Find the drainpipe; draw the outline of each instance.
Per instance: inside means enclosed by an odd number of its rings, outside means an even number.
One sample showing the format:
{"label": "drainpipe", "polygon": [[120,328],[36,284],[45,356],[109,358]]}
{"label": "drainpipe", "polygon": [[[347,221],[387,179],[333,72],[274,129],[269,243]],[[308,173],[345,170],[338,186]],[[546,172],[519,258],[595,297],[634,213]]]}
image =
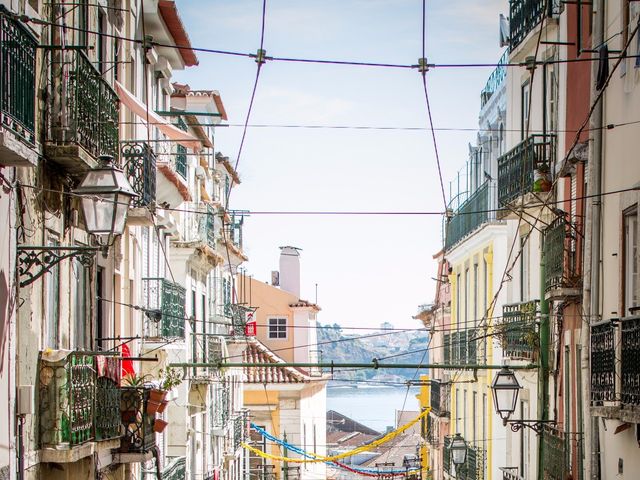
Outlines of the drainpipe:
{"label": "drainpipe", "polygon": [[[581,363],[582,375],[583,380],[582,393],[583,423],[584,443],[586,448],[585,475],[586,480],[596,480],[600,479],[599,428],[598,418],[590,415],[590,331],[587,327],[600,311],[599,293],[600,289],[599,273],[600,269],[601,201],[599,197],[601,189],[602,147],[603,99],[596,106],[592,115],[590,125],[590,146],[587,184],[589,200],[586,205],[585,228],[583,287],[583,310],[588,321],[582,323],[580,342],[583,347]],[[604,0],[595,0],[592,40],[592,48],[595,49],[601,45],[604,39],[604,25],[605,19]],[[593,62],[591,74],[591,105],[595,100],[597,94],[595,87],[598,70],[597,62]]]}
{"label": "drainpipe", "polygon": [[[549,320],[549,304],[545,297],[545,285],[546,263],[544,240],[544,236],[541,236],[540,275],[540,325],[539,329],[540,345],[540,364],[538,372],[538,418],[544,421],[549,419],[548,397],[549,385],[549,337],[550,333]],[[538,462],[537,479],[544,480],[543,470],[544,458],[543,436],[538,436]]]}

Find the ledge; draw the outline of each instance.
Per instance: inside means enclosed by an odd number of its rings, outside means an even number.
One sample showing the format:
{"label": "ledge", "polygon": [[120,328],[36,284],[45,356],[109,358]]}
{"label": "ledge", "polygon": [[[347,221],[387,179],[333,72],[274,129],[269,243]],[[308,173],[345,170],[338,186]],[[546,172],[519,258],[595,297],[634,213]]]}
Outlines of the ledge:
{"label": "ledge", "polygon": [[561,287],[557,288],[553,288],[545,293],[545,300],[556,300],[561,299],[576,298],[582,296],[582,289],[578,288]]}
{"label": "ledge", "polygon": [[74,174],[81,174],[91,169],[98,167],[98,161],[81,146],[73,143],[62,145],[49,143],[45,145],[45,153],[48,158],[62,166],[70,172]]}
{"label": "ledge", "polygon": [[128,213],[126,222],[127,226],[151,226],[154,224],[152,215],[148,208],[144,207],[131,207]]}
{"label": "ledge", "polygon": [[28,145],[22,141],[14,134],[8,130],[4,129],[0,131],[0,165],[19,167],[29,167],[37,165],[39,155],[35,148]]}
{"label": "ledge", "polygon": [[624,422],[631,423],[640,423],[640,406],[628,405],[621,406],[619,405],[612,405],[608,406],[592,406],[591,411],[593,416],[614,419]]}
{"label": "ledge", "polygon": [[113,461],[114,463],[123,464],[136,463],[140,463],[145,462],[153,458],[153,451],[146,451],[148,452],[132,453],[118,453],[114,454]]}

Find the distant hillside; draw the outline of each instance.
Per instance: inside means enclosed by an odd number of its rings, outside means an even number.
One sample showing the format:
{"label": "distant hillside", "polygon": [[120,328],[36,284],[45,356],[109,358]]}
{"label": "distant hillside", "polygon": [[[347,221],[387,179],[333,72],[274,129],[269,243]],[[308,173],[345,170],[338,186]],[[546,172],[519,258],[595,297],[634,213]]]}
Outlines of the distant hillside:
{"label": "distant hillside", "polygon": [[[365,331],[357,334],[345,333],[337,323],[333,325],[319,325],[318,330],[318,339],[323,361],[369,363],[375,358],[386,363],[429,363],[429,353],[424,351],[428,342],[428,337],[426,333],[411,331]],[[412,379],[416,371],[412,369],[386,369],[382,370],[362,369],[334,373],[334,378],[357,379],[399,380]]]}

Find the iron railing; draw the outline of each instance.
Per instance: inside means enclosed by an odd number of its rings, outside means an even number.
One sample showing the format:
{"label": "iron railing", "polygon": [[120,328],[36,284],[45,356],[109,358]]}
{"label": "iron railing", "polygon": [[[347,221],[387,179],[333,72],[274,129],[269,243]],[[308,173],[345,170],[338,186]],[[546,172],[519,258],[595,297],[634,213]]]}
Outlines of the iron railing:
{"label": "iron railing", "polygon": [[102,440],[120,437],[119,420],[119,411],[120,397],[118,388],[120,376],[120,360],[116,357],[75,351],[71,352],[59,351],[41,355],[39,369],[39,425],[40,443],[42,447],[67,448],[82,444],[94,439]]}
{"label": "iron railing", "polygon": [[452,438],[448,436],[444,438],[443,453],[443,467],[444,471],[449,475],[453,474],[451,467],[452,467],[451,456],[451,446]]}
{"label": "iron railing", "polygon": [[545,229],[544,234],[545,276],[545,290],[548,291],[552,289],[566,287],[576,287],[580,285],[580,280],[577,270],[577,264],[574,252],[575,248],[572,231],[573,226],[562,217],[558,217]]}
{"label": "iron railing", "polygon": [[521,196],[537,189],[534,185],[534,171],[550,171],[555,153],[554,135],[531,135],[498,159],[498,200],[500,205],[506,205]]}
{"label": "iron railing", "polygon": [[189,202],[183,205],[185,210],[182,219],[182,241],[187,242],[197,242],[205,245],[215,250],[219,231],[221,226],[219,218],[216,214],[215,208],[209,204],[203,203]]}
{"label": "iron railing", "polygon": [[623,317],[621,324],[621,403],[629,405],[640,405],[640,316]]}
{"label": "iron railing", "polygon": [[[203,363],[216,364],[222,361],[225,357],[225,338],[219,335],[207,333],[192,333],[192,361],[195,363]],[[197,377],[210,377],[219,369],[213,367],[193,367],[193,374]]]}
{"label": "iron railing", "polygon": [[186,314],[185,308],[186,294],[186,288],[162,278],[142,278],[143,302],[147,311],[145,325],[145,336],[155,338],[159,337],[170,338],[175,337],[184,339]]}
{"label": "iron railing", "polygon": [[539,335],[537,321],[537,316],[539,312],[539,300],[531,300],[533,301],[504,305],[503,308],[503,317],[500,327],[500,333],[504,352],[504,356],[513,359],[525,359],[529,360],[533,358],[539,347]]}
{"label": "iron railing", "polygon": [[502,480],[526,480],[518,473],[519,471],[519,467],[499,467],[499,468],[502,472],[503,473]]}
{"label": "iron railing", "polygon": [[214,390],[214,402],[210,405],[211,413],[212,428],[217,429],[223,429],[228,423],[230,416],[230,412],[231,400],[230,396],[231,392],[229,385],[225,382],[217,384]]}
{"label": "iron railing", "polygon": [[156,442],[155,433],[153,429],[154,423],[154,414],[147,414],[147,404],[149,397],[150,388],[140,387],[121,387],[121,397],[120,412],[122,425],[124,432],[121,442],[120,451],[123,453],[144,453],[149,451],[156,446]]}
{"label": "iron railing", "polygon": [[225,239],[230,242],[238,248],[241,249],[243,248],[243,234],[242,232],[244,220],[244,213],[235,211],[229,211],[231,218],[229,222],[225,221],[224,226],[224,231]]}
{"label": "iron railing", "polygon": [[510,0],[510,49],[513,50],[525,39],[529,32],[535,28],[542,20],[545,15],[550,16],[558,12],[558,4],[557,0]]}
{"label": "iron railing", "polygon": [[484,480],[485,476],[485,471],[486,453],[484,449],[467,444],[467,449],[465,463],[456,469],[456,480]]}
{"label": "iron railing", "polygon": [[233,419],[233,448],[235,452],[240,448],[241,444],[246,441],[247,432],[248,412],[243,410],[236,415]]}
{"label": "iron railing", "polygon": [[118,158],[119,136],[119,101],[116,93],[104,79],[83,51],[79,50],[59,51],[58,61],[54,61],[52,70],[53,76],[52,82],[55,93],[52,97],[51,134],[50,140],[57,143],[78,143],[91,155],[95,157],[105,154]]}
{"label": "iron railing", "polygon": [[491,74],[484,87],[481,93],[481,109],[485,105],[494,94],[500,90],[506,79],[506,67],[505,65],[509,63],[509,52],[507,49],[501,57],[497,66]]}
{"label": "iron railing", "polygon": [[137,207],[146,207],[155,203],[156,195],[156,157],[151,147],[145,142],[130,142],[128,141],[121,144],[122,163],[128,179],[138,197],[132,200],[132,206]]}
{"label": "iron railing", "polygon": [[446,231],[445,250],[449,250],[455,245],[490,219],[489,211],[489,182],[487,181],[474,192],[458,209],[453,216],[448,221],[446,227]]}
{"label": "iron railing", "polygon": [[568,472],[568,463],[566,446],[567,442],[567,435],[558,429],[546,427],[543,431],[543,439],[542,437],[544,457],[541,466],[545,480],[565,480]]}
{"label": "iron railing", "polygon": [[614,401],[616,397],[616,374],[615,343],[615,331],[613,322],[609,320],[591,324],[591,399],[592,403],[599,404],[606,401]]}
{"label": "iron railing", "polygon": [[445,364],[449,364],[451,361],[451,335],[452,334],[447,333],[443,334],[443,359]]}
{"label": "iron railing", "polygon": [[33,144],[35,140],[35,108],[36,94],[35,73],[37,41],[29,31],[19,22],[9,15],[5,7],[0,6],[0,101],[1,125],[11,130],[28,142]]}
{"label": "iron railing", "polygon": [[431,380],[431,390],[430,394],[431,410],[433,413],[441,417],[445,417],[449,416],[450,410],[450,384],[441,382],[438,380]]}

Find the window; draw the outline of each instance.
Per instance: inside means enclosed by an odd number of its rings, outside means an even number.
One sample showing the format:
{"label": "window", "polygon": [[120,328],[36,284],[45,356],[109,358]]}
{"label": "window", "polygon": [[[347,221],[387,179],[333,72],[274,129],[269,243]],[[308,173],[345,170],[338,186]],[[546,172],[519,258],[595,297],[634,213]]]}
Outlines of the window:
{"label": "window", "polygon": [[473,398],[472,409],[472,439],[473,443],[478,441],[477,432],[477,392],[474,391],[472,394]]}
{"label": "window", "polygon": [[78,7],[78,45],[88,52],[88,41],[89,19],[89,9],[88,0],[79,0],[77,7]]}
{"label": "window", "polygon": [[521,87],[521,137],[523,141],[527,137],[529,128],[529,116],[530,94],[530,83],[528,79]]}
{"label": "window", "polygon": [[629,309],[638,305],[638,224],[637,205],[631,209],[625,212],[623,217],[624,239],[624,307],[623,316],[630,315]]}
{"label": "window", "polygon": [[524,301],[528,300],[529,294],[529,245],[528,238],[526,235],[520,238],[521,253],[520,260],[520,300],[524,302]]}
{"label": "window", "polygon": [[460,392],[458,388],[456,388],[455,393],[456,391],[455,405],[456,409],[455,420],[455,431],[456,433],[460,432],[460,427],[459,423],[461,411],[460,413]]}
{"label": "window", "polygon": [[469,324],[469,307],[468,302],[469,304],[470,290],[470,279],[469,270],[467,267],[465,270],[465,290],[464,294],[465,300],[465,307],[464,318],[465,324],[464,328],[467,329]]}
{"label": "window", "polygon": [[269,339],[287,339],[287,318],[270,318],[268,321],[268,329],[269,327],[268,336]]}
{"label": "window", "polygon": [[473,315],[474,327],[478,322],[478,264],[474,262],[473,277],[474,275],[473,282]]}
{"label": "window", "polygon": [[98,70],[103,76],[106,72],[106,65],[107,53],[106,55],[107,42],[103,38],[103,34],[106,34],[107,27],[106,20],[106,16],[102,10],[98,10],[98,27],[99,31],[97,37],[97,48],[98,66]]}
{"label": "window", "polygon": [[461,295],[460,278],[460,274],[457,274],[456,277],[456,326],[458,330],[460,327],[460,311],[461,301],[460,299]]}

